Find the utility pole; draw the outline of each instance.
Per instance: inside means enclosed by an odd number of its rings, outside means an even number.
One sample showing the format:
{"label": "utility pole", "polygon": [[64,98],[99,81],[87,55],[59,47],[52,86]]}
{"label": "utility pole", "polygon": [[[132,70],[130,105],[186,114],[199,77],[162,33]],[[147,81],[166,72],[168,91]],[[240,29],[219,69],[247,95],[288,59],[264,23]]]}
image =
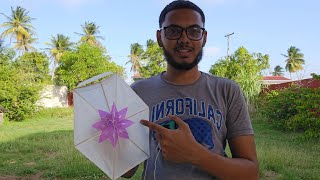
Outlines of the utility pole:
{"label": "utility pole", "polygon": [[233,32],[231,33],[230,33],[224,36],[225,37],[227,37],[228,46],[227,47],[227,59],[229,56],[229,44],[230,36],[234,34],[234,32]]}

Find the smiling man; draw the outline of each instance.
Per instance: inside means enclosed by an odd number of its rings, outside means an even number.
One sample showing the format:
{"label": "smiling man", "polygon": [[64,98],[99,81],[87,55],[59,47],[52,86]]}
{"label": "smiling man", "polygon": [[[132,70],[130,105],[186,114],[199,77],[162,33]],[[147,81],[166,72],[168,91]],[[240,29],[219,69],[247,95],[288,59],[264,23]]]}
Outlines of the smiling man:
{"label": "smiling man", "polygon": [[[203,48],[206,44],[207,34],[205,27],[205,16],[202,10],[190,1],[177,0],[172,2],[164,8],[159,17],[159,29],[157,33],[157,40],[159,45],[163,50],[167,64],[167,71],[153,77],[133,83],[132,87],[150,108],[150,119],[140,122],[151,129],[150,142],[150,157],[144,165],[143,179],[157,179],[162,180],[181,179],[185,180],[210,179],[258,179],[258,164],[252,126],[243,95],[238,85],[230,80],[218,77],[199,71],[198,64],[202,57]],[[231,149],[232,157],[226,157],[225,149],[227,141]],[[131,177],[136,171],[137,167],[126,173],[123,177]]]}

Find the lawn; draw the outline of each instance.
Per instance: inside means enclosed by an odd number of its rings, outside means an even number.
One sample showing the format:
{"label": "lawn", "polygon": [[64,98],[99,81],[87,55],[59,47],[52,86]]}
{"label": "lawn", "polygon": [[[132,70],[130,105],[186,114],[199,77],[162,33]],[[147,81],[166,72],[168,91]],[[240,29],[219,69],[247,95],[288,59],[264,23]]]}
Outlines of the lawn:
{"label": "lawn", "polygon": [[[73,145],[73,108],[67,108],[65,109],[51,109],[42,111],[32,118],[21,122],[4,122],[0,127],[0,179],[17,179],[21,178],[32,179],[108,179],[103,173],[75,149]],[[255,119],[253,123],[256,139],[257,149],[260,166],[260,173],[261,179],[319,179],[320,175],[320,145],[319,140],[304,140],[301,134],[295,133],[282,132],[274,129],[271,125],[264,121]],[[132,179],[141,179],[142,166]]]}

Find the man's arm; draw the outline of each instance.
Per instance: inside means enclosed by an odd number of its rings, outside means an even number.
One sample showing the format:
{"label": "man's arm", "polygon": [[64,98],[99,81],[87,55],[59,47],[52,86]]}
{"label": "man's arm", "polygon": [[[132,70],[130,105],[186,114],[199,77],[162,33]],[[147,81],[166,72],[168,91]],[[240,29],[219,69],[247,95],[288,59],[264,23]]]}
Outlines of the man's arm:
{"label": "man's arm", "polygon": [[123,175],[121,177],[127,178],[131,178],[133,175],[134,177],[134,175],[136,172],[139,166],[138,164],[137,166],[133,168],[127,172]]}
{"label": "man's arm", "polygon": [[196,166],[219,179],[243,179],[247,180],[254,179],[259,179],[259,175],[258,164],[254,140],[254,136],[250,135],[246,136],[240,136],[230,140],[229,144],[233,157],[231,158],[227,158],[210,151],[195,140],[188,125],[179,118],[175,116],[169,116],[169,118],[175,121],[179,127],[175,130],[169,130],[157,124],[144,120],[141,121],[141,123],[156,132],[156,137],[160,145],[162,154],[164,159],[177,163],[190,163]]}
{"label": "man's arm", "polygon": [[250,135],[251,136],[241,136],[233,139],[229,141],[229,145],[232,153],[233,158],[227,158],[214,153],[210,151],[203,147],[198,148],[199,151],[192,161],[192,164],[220,179],[243,179],[247,180],[252,179],[259,179],[259,170],[254,139],[254,137]]}

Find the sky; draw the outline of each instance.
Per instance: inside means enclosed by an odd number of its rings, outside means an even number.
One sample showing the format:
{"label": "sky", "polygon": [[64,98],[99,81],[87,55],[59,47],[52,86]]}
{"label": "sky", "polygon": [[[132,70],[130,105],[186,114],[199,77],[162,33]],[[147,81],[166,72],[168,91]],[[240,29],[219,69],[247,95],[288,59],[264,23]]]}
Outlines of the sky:
{"label": "sky", "polygon": [[[280,54],[286,54],[289,47],[294,46],[300,49],[304,55],[305,63],[304,70],[298,73],[298,78],[308,78],[312,72],[320,74],[320,10],[320,1],[315,0],[213,0],[196,0],[192,1],[204,11],[206,18],[206,23],[205,27],[208,32],[207,43],[204,49],[204,56],[198,67],[201,71],[208,72],[211,66],[220,58],[227,55],[227,41],[226,34],[234,32],[230,39],[230,49],[231,53],[241,46],[247,48],[250,53],[270,54],[270,69],[264,71],[264,75],[270,75],[276,65],[285,66],[285,58]],[[158,20],[161,10],[172,1],[168,0],[86,0],[0,0],[0,13],[11,15],[11,7],[21,6],[28,10],[30,15],[33,19],[32,24],[35,28],[38,40],[34,46],[39,49],[46,48],[45,42],[49,42],[50,38],[59,34],[68,35],[73,42],[78,42],[81,37],[74,32],[81,32],[81,26],[87,21],[93,22],[100,26],[101,35],[105,39],[101,41],[113,61],[125,68],[128,76],[127,82],[131,81],[132,72],[130,72],[131,65],[125,63],[129,60],[130,44],[137,43],[144,45],[148,39],[156,40],[156,32],[158,28]],[[0,15],[0,23],[6,21],[3,15]],[[290,78],[289,73],[285,72],[284,76]],[[291,79],[296,79],[297,75],[293,74]],[[10,46],[9,41],[7,40],[6,45]],[[4,30],[0,28],[0,33]]]}

